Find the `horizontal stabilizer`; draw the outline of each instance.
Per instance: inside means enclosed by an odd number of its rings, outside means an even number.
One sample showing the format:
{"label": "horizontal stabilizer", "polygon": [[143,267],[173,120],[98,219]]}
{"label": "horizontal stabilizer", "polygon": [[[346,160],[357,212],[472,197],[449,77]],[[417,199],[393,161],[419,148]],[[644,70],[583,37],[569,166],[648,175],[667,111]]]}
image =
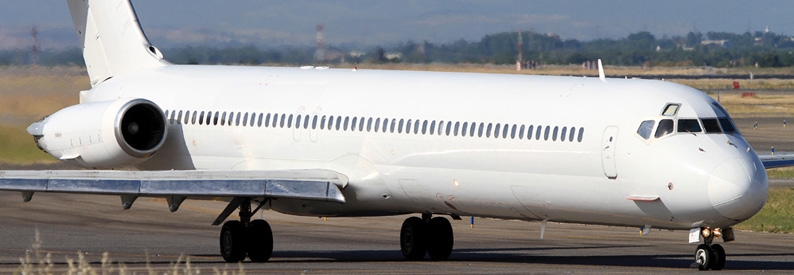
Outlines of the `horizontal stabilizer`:
{"label": "horizontal stabilizer", "polygon": [[339,187],[347,185],[347,177],[332,171],[322,170],[245,171],[102,171],[80,170],[48,170],[46,171],[0,171],[0,190],[30,192],[49,192],[116,195],[154,197],[176,196],[193,197],[259,197],[300,199],[344,203],[345,199]]}

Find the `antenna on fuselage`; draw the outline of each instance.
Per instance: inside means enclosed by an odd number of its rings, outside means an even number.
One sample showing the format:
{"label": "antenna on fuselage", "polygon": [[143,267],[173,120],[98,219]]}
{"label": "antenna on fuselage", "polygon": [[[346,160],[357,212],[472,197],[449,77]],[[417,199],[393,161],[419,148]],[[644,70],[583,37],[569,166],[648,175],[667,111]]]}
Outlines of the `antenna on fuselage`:
{"label": "antenna on fuselage", "polygon": [[605,74],[603,68],[603,67],[601,59],[599,59],[597,60],[599,75],[599,79],[604,82],[606,83],[607,82],[605,78]]}

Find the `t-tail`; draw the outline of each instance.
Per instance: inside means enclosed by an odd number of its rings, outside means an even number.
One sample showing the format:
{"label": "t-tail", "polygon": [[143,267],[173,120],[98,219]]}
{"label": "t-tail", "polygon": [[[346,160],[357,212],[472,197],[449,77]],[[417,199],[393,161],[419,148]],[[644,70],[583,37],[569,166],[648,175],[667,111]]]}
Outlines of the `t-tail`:
{"label": "t-tail", "polygon": [[134,8],[128,0],[102,0],[98,1],[82,0],[68,0],[69,8],[74,22],[75,30],[83,47],[83,54],[92,87],[97,85],[115,76],[142,69],[159,67],[169,65],[157,48],[151,45],[140,27]]}

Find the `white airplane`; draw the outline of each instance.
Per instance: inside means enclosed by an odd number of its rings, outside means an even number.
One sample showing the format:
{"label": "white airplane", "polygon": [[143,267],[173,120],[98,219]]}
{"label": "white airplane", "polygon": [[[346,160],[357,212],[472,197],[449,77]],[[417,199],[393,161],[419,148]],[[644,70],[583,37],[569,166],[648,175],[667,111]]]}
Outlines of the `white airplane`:
{"label": "white airplane", "polygon": [[[41,149],[64,162],[95,169],[68,171],[0,171],[0,190],[20,191],[27,202],[36,191],[119,195],[125,210],[139,197],[165,197],[172,212],[186,199],[224,199],[230,202],[213,224],[223,224],[220,237],[221,256],[228,262],[269,260],[274,238],[265,220],[250,220],[255,212],[268,209],[288,214],[310,216],[378,216],[417,213],[403,222],[400,237],[401,251],[408,260],[446,260],[453,250],[453,231],[445,215],[457,220],[462,216],[638,227],[646,234],[653,228],[690,231],[689,243],[699,243],[694,254],[699,269],[723,269],[726,250],[715,240],[734,241],[732,226],[758,213],[767,199],[768,184],[764,165],[718,102],[698,90],[669,82],[629,79],[598,78],[336,69],[171,65],[147,39],[128,0],[67,0],[82,46],[92,89],[80,92],[80,102],[33,123],[28,129]],[[240,220],[224,221],[235,211],[239,211]]]}

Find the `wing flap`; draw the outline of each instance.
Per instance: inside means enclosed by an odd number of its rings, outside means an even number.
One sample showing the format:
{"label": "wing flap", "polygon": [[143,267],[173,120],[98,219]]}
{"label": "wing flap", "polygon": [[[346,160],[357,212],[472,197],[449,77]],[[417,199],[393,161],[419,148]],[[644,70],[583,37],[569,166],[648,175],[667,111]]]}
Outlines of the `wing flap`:
{"label": "wing flap", "polygon": [[126,171],[50,170],[48,171],[0,171],[0,190],[11,191],[76,193],[158,197],[171,196],[200,197],[260,197],[301,199],[344,203],[345,199],[339,187],[347,185],[347,177],[335,172],[326,170],[243,171]]}

